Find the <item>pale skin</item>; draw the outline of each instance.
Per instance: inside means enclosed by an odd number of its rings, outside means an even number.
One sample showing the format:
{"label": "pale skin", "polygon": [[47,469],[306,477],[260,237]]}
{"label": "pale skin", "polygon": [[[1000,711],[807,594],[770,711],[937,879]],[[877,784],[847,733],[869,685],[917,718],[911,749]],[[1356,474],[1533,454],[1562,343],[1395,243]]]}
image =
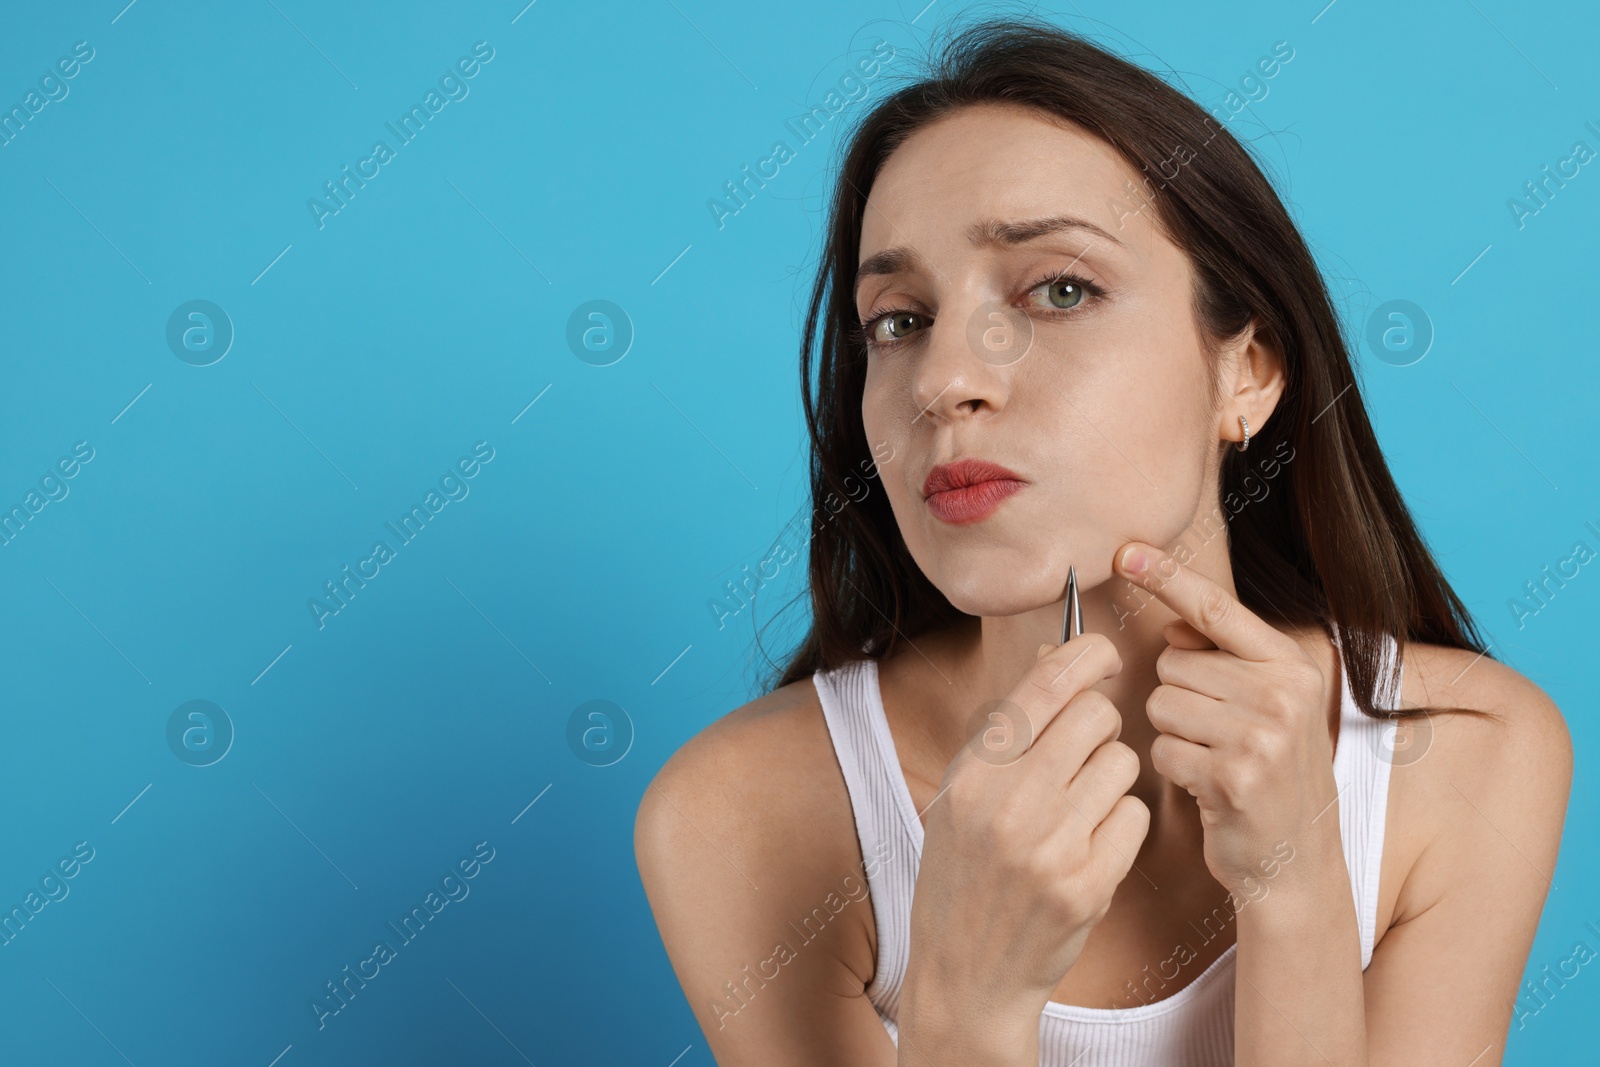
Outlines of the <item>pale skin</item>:
{"label": "pale skin", "polygon": [[[1524,965],[1554,873],[1571,776],[1571,744],[1561,713],[1539,687],[1504,664],[1457,649],[1407,643],[1400,705],[1482,708],[1499,719],[1433,715],[1425,757],[1392,766],[1373,958],[1365,971],[1339,828],[1332,756],[1339,735],[1340,665],[1321,629],[1279,630],[1238,603],[1226,536],[1193,536],[1216,507],[1222,451],[1268,424],[1285,386],[1280,355],[1249,329],[1221,347],[1218,404],[1209,402],[1187,258],[1124,190],[1137,174],[1103,141],[1020,108],[984,104],[923,127],[892,154],[870,191],[860,261],[892,247],[916,253],[859,281],[857,312],[876,321],[861,412],[869,441],[893,443],[880,484],[917,566],[972,620],[948,631],[924,633],[880,666],[883,701],[903,772],[925,827],[896,1050],[864,993],[877,963],[871,904],[858,896],[733,1014],[728,988],[795,935],[788,923],[861,882],[863,861],[848,799],[811,681],[786,686],[716,720],[669,759],[643,796],[634,837],[641,876],[675,972],[720,1064],[1038,1064],[1038,1018],[1046,1001],[1093,1007],[1130,1006],[1126,985],[1192,935],[1190,923],[1232,900],[1249,902],[1160,995],[1171,996],[1236,941],[1235,1063],[1255,1067],[1309,1064],[1481,1067],[1500,1062]],[[928,512],[920,488],[930,466],[968,456],[1005,464],[1029,483],[980,523],[953,527]],[[1003,696],[1027,714],[1029,743],[1004,764],[973,759],[967,743],[974,708]],[[975,351],[967,325],[998,305],[1031,320],[1032,346],[1013,362]],[[970,227],[1069,215],[1097,225],[974,245]],[[1057,647],[1068,563],[1077,568],[1086,634]],[[1260,863],[1293,847],[1263,894]],[[1036,283],[1065,271],[1098,288]],[[1128,548],[1148,556],[1143,576],[1122,566]]]}

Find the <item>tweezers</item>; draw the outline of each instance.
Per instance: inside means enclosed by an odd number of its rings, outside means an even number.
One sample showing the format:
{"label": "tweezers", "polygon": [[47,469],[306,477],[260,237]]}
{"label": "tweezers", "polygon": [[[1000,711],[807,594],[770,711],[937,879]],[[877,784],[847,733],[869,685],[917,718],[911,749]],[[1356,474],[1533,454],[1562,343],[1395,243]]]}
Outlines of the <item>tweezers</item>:
{"label": "tweezers", "polygon": [[1069,572],[1063,618],[1060,643],[1064,643],[1083,632],[1082,618],[1074,566],[1069,565]]}

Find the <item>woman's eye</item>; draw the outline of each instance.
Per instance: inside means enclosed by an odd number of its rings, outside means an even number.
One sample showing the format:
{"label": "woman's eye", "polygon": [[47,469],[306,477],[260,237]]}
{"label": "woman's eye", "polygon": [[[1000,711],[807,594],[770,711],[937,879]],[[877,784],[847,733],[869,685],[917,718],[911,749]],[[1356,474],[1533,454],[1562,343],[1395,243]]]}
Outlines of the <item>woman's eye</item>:
{"label": "woman's eye", "polygon": [[916,330],[922,323],[922,316],[912,312],[894,312],[884,316],[873,326],[870,339],[875,342],[886,343],[898,341]]}
{"label": "woman's eye", "polygon": [[1070,309],[1081,303],[1085,295],[1085,288],[1073,279],[1058,279],[1038,286],[1031,292],[1038,292],[1042,290],[1053,308],[1065,310]]}

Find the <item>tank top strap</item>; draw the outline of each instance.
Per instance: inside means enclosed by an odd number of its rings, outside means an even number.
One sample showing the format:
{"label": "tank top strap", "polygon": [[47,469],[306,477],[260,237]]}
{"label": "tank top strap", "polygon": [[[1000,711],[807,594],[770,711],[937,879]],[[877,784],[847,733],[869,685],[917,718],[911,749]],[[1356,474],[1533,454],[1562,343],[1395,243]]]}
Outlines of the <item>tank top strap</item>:
{"label": "tank top strap", "polygon": [[891,1037],[897,1039],[896,1019],[901,984],[908,966],[908,935],[920,845],[908,828],[901,801],[903,780],[886,720],[880,711],[876,661],[864,658],[812,676],[851,804],[876,929],[877,961],[874,976],[866,991]]}
{"label": "tank top strap", "polygon": [[[1393,763],[1405,758],[1394,750],[1395,724],[1366,715],[1355,703],[1342,646],[1337,644],[1338,626],[1333,623],[1341,678],[1341,716],[1333,767],[1338,793],[1339,828],[1357,913],[1363,971],[1370,964],[1375,944],[1381,868],[1386,826],[1388,791]],[[1399,703],[1399,673],[1394,674],[1392,687],[1385,688],[1385,680],[1400,669],[1398,646],[1392,637],[1385,635],[1379,674],[1377,704],[1394,707]]]}

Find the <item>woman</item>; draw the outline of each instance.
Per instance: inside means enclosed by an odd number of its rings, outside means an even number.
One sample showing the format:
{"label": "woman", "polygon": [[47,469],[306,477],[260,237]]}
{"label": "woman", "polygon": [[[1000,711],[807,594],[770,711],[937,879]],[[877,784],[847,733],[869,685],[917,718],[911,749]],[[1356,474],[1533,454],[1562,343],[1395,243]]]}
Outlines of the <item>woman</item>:
{"label": "woman", "polygon": [[[808,559],[814,626],[769,693],[715,722],[676,753],[644,794],[635,831],[638,866],[668,954],[719,1064],[1247,1065],[1497,1064],[1555,862],[1572,768],[1562,715],[1538,687],[1492,657],[1422,541],[1378,449],[1324,282],[1279,198],[1240,144],[1195,104],[1150,74],[1049,25],[1010,21],[975,26],[950,42],[928,77],[878,104],[848,143],[801,357],[816,515]],[[1081,586],[1084,633],[1058,645],[1069,566]]]}

